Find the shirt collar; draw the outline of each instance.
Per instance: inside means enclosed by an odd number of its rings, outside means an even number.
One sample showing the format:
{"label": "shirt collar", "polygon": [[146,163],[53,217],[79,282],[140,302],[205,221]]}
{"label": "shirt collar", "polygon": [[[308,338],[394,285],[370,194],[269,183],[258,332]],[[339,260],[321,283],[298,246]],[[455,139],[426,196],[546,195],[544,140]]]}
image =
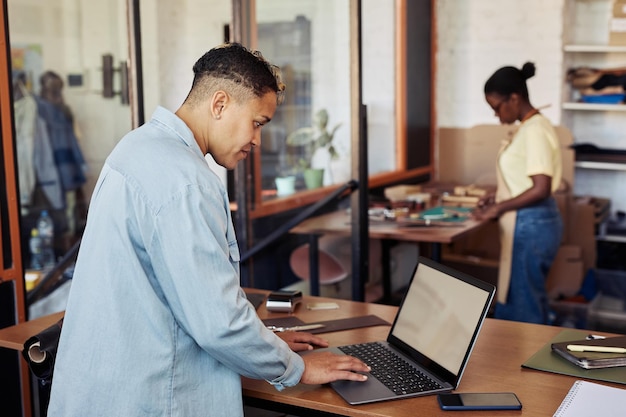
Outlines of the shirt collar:
{"label": "shirt collar", "polygon": [[170,130],[184,142],[188,146],[194,150],[200,157],[204,158],[204,156],[191,130],[184,121],[175,114],[161,106],[158,106],[152,115],[151,122],[155,122],[160,124]]}

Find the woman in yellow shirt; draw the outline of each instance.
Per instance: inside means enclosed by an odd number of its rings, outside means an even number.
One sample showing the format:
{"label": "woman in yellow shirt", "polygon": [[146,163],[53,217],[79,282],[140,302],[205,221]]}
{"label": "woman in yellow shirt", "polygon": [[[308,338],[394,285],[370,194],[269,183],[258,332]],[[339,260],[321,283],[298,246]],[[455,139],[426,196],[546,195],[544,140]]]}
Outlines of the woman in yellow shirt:
{"label": "woman in yellow shirt", "polygon": [[558,208],[552,194],[560,184],[562,172],[562,162],[557,134],[549,121],[530,103],[526,80],[535,74],[535,65],[529,62],[520,69],[509,66],[498,69],[485,83],[484,91],[486,100],[504,125],[519,123],[512,137],[504,140],[497,161],[498,184],[496,193],[482,199],[474,215],[482,219],[498,219],[500,225],[501,255],[498,282],[498,298],[494,314],[496,318],[537,323],[548,323],[549,310],[545,282],[549,270],[560,244],[562,233],[562,222]]}

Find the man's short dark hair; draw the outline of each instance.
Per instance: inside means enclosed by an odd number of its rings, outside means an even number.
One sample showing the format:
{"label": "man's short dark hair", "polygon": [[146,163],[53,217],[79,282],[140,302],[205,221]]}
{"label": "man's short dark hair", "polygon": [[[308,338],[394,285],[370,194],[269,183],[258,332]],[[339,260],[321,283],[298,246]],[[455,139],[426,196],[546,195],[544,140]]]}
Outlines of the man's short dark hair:
{"label": "man's short dark hair", "polygon": [[252,94],[257,97],[261,97],[269,92],[276,92],[279,105],[282,101],[285,87],[281,80],[280,69],[270,63],[257,51],[252,51],[238,43],[227,43],[211,49],[200,58],[193,66],[194,78],[191,91],[187,101],[193,102],[204,99],[218,89],[224,88],[238,100],[244,99],[246,95]]}

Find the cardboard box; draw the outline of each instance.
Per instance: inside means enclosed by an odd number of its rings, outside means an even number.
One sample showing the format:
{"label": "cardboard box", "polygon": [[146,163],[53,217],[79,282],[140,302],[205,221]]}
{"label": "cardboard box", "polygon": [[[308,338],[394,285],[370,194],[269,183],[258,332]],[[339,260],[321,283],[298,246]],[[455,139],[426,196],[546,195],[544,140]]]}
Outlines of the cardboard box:
{"label": "cardboard box", "polygon": [[626,18],[612,18],[610,22],[609,45],[626,45]]}
{"label": "cardboard box", "polygon": [[626,45],[626,1],[620,0],[615,0],[613,7],[613,13],[609,23],[609,43],[612,45]]}
{"label": "cardboard box", "polygon": [[566,227],[568,227],[568,244],[577,245],[582,248],[582,255],[584,271],[595,268],[596,266],[597,253],[595,228],[596,222],[596,208],[592,201],[586,198],[574,197],[569,205],[568,210],[569,219]]}
{"label": "cardboard box", "polygon": [[613,18],[626,18],[626,1],[624,0],[615,0],[613,6],[613,15],[612,13]]}
{"label": "cardboard box", "polygon": [[548,295],[551,299],[555,299],[571,297],[577,294],[581,287],[584,277],[582,253],[582,247],[575,245],[562,245],[557,253],[556,257],[549,272],[546,283],[546,287]]}

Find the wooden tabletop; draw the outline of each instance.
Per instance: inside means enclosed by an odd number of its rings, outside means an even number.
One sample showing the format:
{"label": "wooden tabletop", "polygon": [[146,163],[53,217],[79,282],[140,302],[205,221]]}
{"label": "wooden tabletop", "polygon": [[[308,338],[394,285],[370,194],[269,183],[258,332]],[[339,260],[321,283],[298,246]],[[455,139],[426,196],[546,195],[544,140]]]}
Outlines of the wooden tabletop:
{"label": "wooden tabletop", "polygon": [[29,321],[13,326],[8,327],[0,330],[0,347],[2,347],[21,351],[26,340],[59,321],[63,316],[64,312],[59,312]]}
{"label": "wooden tabletop", "polygon": [[[564,328],[490,319],[486,319],[457,392],[494,392],[511,391],[516,393],[523,405],[522,411],[503,411],[489,412],[489,416],[552,416],[576,379],[573,377],[521,368],[522,364]],[[392,416],[396,417],[439,416],[450,416],[450,412],[440,410],[435,396],[430,396],[355,406],[350,406],[328,386],[302,384],[279,392],[266,382],[243,378],[243,392],[245,399],[278,406],[287,405],[339,415],[354,416]],[[306,323],[361,316],[373,314],[392,323],[398,307],[335,299],[305,296],[293,314]],[[25,340],[60,320],[64,313],[57,313],[0,330],[0,346],[21,351]],[[338,332],[319,334],[333,346],[385,339],[391,326],[382,325]],[[309,302],[336,302],[340,309],[310,311],[305,307]],[[257,311],[261,319],[287,317],[289,313],[270,313],[262,305]],[[467,415],[477,417],[476,412],[457,412],[453,416]],[[250,289],[249,292],[267,293],[267,291]],[[602,384],[624,388],[620,385],[602,382]]]}
{"label": "wooden tabletop", "polygon": [[[486,319],[460,384],[456,392],[515,392],[524,406],[522,411],[489,411],[488,416],[552,416],[576,379],[573,377],[521,368],[522,364],[564,328],[490,319]],[[245,396],[251,399],[290,405],[339,415],[354,416],[392,416],[396,417],[439,416],[451,416],[450,412],[440,410],[435,395],[355,406],[350,406],[328,386],[318,386],[300,385],[278,392],[265,381],[257,381],[244,378],[243,388]],[[294,314],[306,323],[373,314],[392,322],[396,312],[396,307],[316,297],[315,301],[332,301],[340,304],[339,310],[307,311],[306,304],[314,298],[306,297]],[[331,346],[386,339],[390,326],[379,326],[331,333],[319,334],[329,341]],[[279,313],[269,313],[261,306],[258,311],[261,317],[280,317]],[[457,412],[453,416],[467,415],[477,417],[476,411]],[[618,384],[600,383],[625,388]]]}
{"label": "wooden tabletop", "polygon": [[[369,221],[369,237],[377,239],[389,239],[414,242],[439,243],[450,243],[459,238],[484,225],[486,221],[479,221],[470,219],[460,222],[450,222],[444,226],[440,225],[400,225],[392,221]],[[351,234],[350,214],[344,210],[309,218],[290,230],[291,233],[300,234],[336,234],[347,235]]]}

